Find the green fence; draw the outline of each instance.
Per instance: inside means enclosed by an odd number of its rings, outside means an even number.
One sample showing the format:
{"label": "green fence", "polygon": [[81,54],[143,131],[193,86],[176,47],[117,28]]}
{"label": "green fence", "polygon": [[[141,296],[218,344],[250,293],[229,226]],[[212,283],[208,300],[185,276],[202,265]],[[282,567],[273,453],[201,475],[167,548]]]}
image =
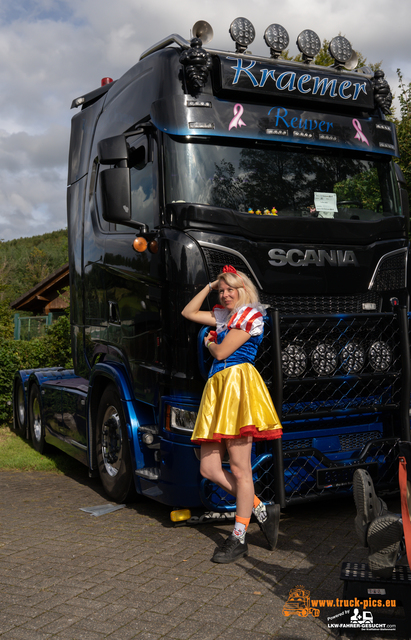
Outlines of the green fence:
{"label": "green fence", "polygon": [[42,316],[20,317],[18,313],[14,315],[14,340],[23,340],[28,341],[34,338],[38,338],[44,336],[47,330],[47,327],[51,326],[53,319],[53,313],[50,313],[46,316]]}

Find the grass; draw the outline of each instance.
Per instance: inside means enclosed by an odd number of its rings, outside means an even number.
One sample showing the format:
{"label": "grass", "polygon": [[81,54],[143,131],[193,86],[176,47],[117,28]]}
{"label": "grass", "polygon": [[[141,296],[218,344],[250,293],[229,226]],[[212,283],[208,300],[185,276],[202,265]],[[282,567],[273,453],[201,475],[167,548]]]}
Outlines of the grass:
{"label": "grass", "polygon": [[30,442],[18,436],[6,425],[0,425],[0,470],[27,471],[41,471],[65,474],[80,472],[86,469],[84,465],[64,453],[58,449],[50,446],[45,454],[40,454],[35,450]]}

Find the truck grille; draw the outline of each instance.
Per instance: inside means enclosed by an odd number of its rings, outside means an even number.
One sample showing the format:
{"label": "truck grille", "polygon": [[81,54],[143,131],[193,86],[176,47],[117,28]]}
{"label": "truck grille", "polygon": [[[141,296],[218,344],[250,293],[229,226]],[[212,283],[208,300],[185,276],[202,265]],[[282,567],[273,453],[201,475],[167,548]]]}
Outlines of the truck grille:
{"label": "truck grille", "polygon": [[376,292],[368,292],[356,295],[338,296],[290,296],[270,295],[260,291],[260,300],[263,304],[267,304],[271,307],[277,309],[282,315],[335,314],[339,313],[352,314],[364,313],[364,303],[371,303],[375,305],[375,310],[380,312],[382,301]]}
{"label": "truck grille", "polygon": [[406,265],[407,255],[406,251],[401,251],[403,252],[383,258],[378,267],[373,284],[372,290],[381,291],[392,291],[404,288],[406,287]]}
{"label": "truck grille", "polygon": [[[339,451],[351,451],[362,448],[368,441],[377,439],[381,437],[380,431],[367,431],[357,433],[341,434],[338,436],[340,448]],[[282,446],[283,451],[303,449],[309,449],[313,447],[313,437],[308,437],[306,438],[300,438],[292,440],[285,440],[283,437]]]}
{"label": "truck grille", "polygon": [[[209,273],[210,281],[215,280],[226,264],[230,264],[247,275],[254,283],[259,291],[260,302],[278,310],[283,315],[318,314],[353,313],[363,313],[365,303],[371,303],[375,305],[375,311],[380,312],[382,301],[377,291],[386,290],[380,283],[384,280],[388,289],[392,288],[393,274],[393,265],[395,261],[396,282],[404,278],[403,256],[394,256],[381,263],[377,276],[376,283],[372,291],[359,294],[336,296],[286,296],[269,294],[261,291],[252,272],[239,255],[207,247],[203,247]],[[384,275],[381,271],[384,265]]]}
{"label": "truck grille", "polygon": [[[399,406],[401,391],[401,368],[399,327],[396,315],[387,313],[353,316],[281,317],[280,322],[281,349],[283,384],[283,400],[282,411],[283,421],[292,421],[304,418],[369,410],[378,411]],[[255,363],[268,388],[272,390],[274,373],[272,364],[271,325],[267,320],[263,342],[258,352]]]}

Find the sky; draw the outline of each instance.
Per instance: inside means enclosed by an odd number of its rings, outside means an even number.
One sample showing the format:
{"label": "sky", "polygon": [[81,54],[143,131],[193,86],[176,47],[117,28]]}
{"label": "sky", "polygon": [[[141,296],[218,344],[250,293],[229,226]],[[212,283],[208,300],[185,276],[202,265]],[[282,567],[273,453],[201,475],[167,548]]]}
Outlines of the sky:
{"label": "sky", "polygon": [[347,37],[356,51],[360,51],[369,63],[380,62],[394,94],[399,92],[396,70],[401,69],[405,83],[411,82],[411,3],[407,0],[289,0],[278,3],[266,0],[179,0],[175,2],[167,0],[5,0],[0,0],[0,186],[0,240],[34,236],[66,227],[67,161],[71,118],[77,111],[69,109],[73,99],[98,87],[103,77],[118,78],[137,62],[142,52],[174,32],[189,41],[193,24],[198,20],[206,20],[213,26],[214,38],[206,47],[234,51],[235,47],[228,33],[230,23],[237,17],[246,17],[253,23],[257,36],[250,49],[256,55],[270,55],[263,41],[264,30],[272,23],[280,23],[288,31],[290,38],[289,55],[297,55],[296,38],[306,28],[316,31],[322,41],[341,34]]}

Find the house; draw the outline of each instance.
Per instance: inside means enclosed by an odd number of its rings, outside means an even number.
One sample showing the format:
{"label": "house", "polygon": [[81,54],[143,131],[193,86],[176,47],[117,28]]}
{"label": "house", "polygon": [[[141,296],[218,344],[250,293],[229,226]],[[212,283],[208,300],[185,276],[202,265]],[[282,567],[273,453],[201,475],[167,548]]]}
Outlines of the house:
{"label": "house", "polygon": [[11,303],[10,307],[17,312],[21,311],[32,312],[35,316],[52,314],[59,315],[69,306],[69,292],[67,289],[69,285],[69,267],[68,263],[58,269],[30,290]]}

